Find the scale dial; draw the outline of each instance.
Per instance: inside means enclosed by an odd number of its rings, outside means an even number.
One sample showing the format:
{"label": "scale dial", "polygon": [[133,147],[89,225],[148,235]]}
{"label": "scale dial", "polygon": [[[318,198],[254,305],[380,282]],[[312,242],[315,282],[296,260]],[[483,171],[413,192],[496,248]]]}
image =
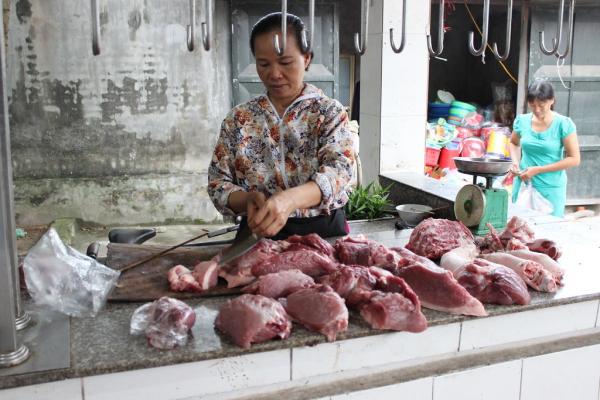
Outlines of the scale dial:
{"label": "scale dial", "polygon": [[454,205],[454,210],[456,218],[468,227],[478,226],[481,221],[484,214],[486,202],[485,194],[483,189],[477,185],[468,184],[461,188],[457,195]]}

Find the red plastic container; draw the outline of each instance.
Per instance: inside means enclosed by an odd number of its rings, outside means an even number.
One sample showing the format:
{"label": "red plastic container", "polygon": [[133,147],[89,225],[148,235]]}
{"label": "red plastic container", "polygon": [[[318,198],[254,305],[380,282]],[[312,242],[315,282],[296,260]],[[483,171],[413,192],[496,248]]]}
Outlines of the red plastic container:
{"label": "red plastic container", "polygon": [[428,166],[435,166],[437,165],[440,154],[440,149],[435,147],[431,147],[427,146],[426,148],[425,165]]}
{"label": "red plastic container", "polygon": [[480,138],[474,137],[470,137],[472,138],[467,138],[463,140],[462,145],[461,157],[481,157],[485,154],[486,148],[484,142]]}
{"label": "red plastic container", "polygon": [[438,163],[439,167],[443,169],[444,168],[455,169],[457,168],[454,162],[453,157],[458,157],[461,152],[461,147],[457,147],[452,149],[445,147],[441,151]]}

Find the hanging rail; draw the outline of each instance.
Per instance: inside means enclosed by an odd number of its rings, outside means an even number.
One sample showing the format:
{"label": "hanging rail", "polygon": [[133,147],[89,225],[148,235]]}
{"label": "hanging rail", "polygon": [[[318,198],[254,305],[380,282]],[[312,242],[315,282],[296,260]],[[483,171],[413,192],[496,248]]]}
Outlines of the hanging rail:
{"label": "hanging rail", "polygon": [[306,27],[301,33],[301,46],[304,53],[307,53],[311,51],[313,42],[314,34],[314,26],[315,4],[315,0],[309,0],[309,9],[308,24],[309,22],[308,31],[308,37],[307,39]]}
{"label": "hanging rail", "polygon": [[211,44],[213,25],[213,15],[214,5],[213,0],[205,0],[206,21],[201,23],[201,29],[203,46],[206,51],[210,51]]}
{"label": "hanging rail", "polygon": [[498,49],[497,43],[494,43],[493,47],[492,52],[496,59],[500,61],[505,61],[509,58],[511,40],[512,22],[513,4],[513,0],[508,0],[507,13],[507,23],[505,41],[505,53],[501,56]]}
{"label": "hanging rail", "polygon": [[569,7],[569,25],[568,29],[569,29],[567,42],[566,47],[564,53],[560,54],[560,46],[561,38],[559,37],[559,43],[556,50],[554,54],[557,58],[561,60],[567,57],[569,53],[572,44],[574,25],[574,18],[575,0],[571,0]]}
{"label": "hanging rail", "polygon": [[190,23],[187,27],[187,47],[190,52],[193,52],[195,48],[195,36],[196,14],[196,0],[189,0],[190,18]]}
{"label": "hanging rail", "polygon": [[92,51],[94,56],[100,55],[100,19],[99,0],[91,0],[92,29]]}
{"label": "hanging rail", "polygon": [[562,36],[563,18],[564,10],[564,0],[560,0],[559,10],[557,22],[557,34],[552,40],[552,49],[547,49],[545,45],[545,38],[544,31],[539,31],[539,42],[540,48],[543,54],[550,55],[556,54],[560,45],[560,41]]}
{"label": "hanging rail", "polygon": [[473,31],[469,31],[469,50],[471,54],[475,56],[479,56],[483,55],[486,49],[488,40],[489,24],[490,0],[484,0],[483,11],[482,37],[482,41],[480,49],[476,49],[474,45],[474,37],[475,35]]}
{"label": "hanging rail", "polygon": [[427,37],[427,42],[429,53],[433,56],[437,57],[441,55],[443,51],[444,47],[444,16],[445,0],[440,0],[439,10],[438,17],[438,49],[434,51],[432,44],[430,32],[428,32]]}
{"label": "hanging rail", "polygon": [[390,40],[390,44],[393,51],[398,54],[403,51],[405,45],[405,41],[406,11],[406,0],[402,0],[402,21],[401,40],[400,44],[397,48],[394,41],[393,28],[389,29]]}
{"label": "hanging rail", "polygon": [[361,56],[364,55],[367,48],[368,22],[369,4],[369,0],[361,0],[361,33],[354,33],[354,40],[355,52]]}
{"label": "hanging rail", "polygon": [[284,53],[286,45],[287,33],[287,0],[282,0],[281,33],[281,47],[280,44],[279,34],[275,34],[273,39],[275,50],[278,56],[282,56]]}

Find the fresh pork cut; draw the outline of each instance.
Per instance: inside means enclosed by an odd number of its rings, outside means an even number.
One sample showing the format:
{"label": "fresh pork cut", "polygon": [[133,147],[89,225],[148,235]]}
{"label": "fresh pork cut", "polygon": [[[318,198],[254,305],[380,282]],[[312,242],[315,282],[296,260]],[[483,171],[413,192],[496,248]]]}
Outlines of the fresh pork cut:
{"label": "fresh pork cut", "polygon": [[412,232],[408,243],[405,247],[415,253],[433,260],[439,259],[445,253],[453,249],[474,243],[474,238],[472,234],[462,222],[443,219],[428,218],[417,225]]}
{"label": "fresh pork cut", "polygon": [[217,286],[218,280],[218,257],[220,256],[215,256],[214,258],[208,261],[203,261],[197,264],[194,268],[192,275],[201,287],[201,290],[206,290]]}
{"label": "fresh pork cut", "polygon": [[538,263],[534,261],[519,258],[511,254],[504,252],[495,252],[497,253],[483,254],[480,257],[494,263],[500,264],[512,269],[514,271],[523,279],[526,284],[536,290],[546,292],[554,292],[558,289],[553,275],[550,272],[546,270]]}
{"label": "fresh pork cut", "polygon": [[374,288],[377,282],[377,278],[370,271],[370,269],[362,266],[351,266],[341,265],[338,270],[330,274],[323,276],[319,281],[319,283],[328,285],[338,293],[342,297],[345,299],[348,306],[354,306],[368,300],[370,296],[368,292]]}
{"label": "fresh pork cut", "polygon": [[316,251],[308,250],[299,250],[295,251],[286,251],[282,253],[276,254],[259,263],[252,266],[251,270],[252,274],[256,277],[285,270],[296,269],[300,270],[305,274],[314,277],[320,276],[337,270],[338,266],[338,262]]}
{"label": "fresh pork cut", "polygon": [[199,292],[203,291],[202,287],[196,280],[189,269],[182,265],[176,265],[169,270],[167,274],[167,278],[172,291],[180,292],[184,292],[188,291],[193,292]]}
{"label": "fresh pork cut", "polygon": [[259,277],[256,281],[242,289],[243,293],[258,294],[270,298],[277,299],[281,297],[285,297],[298,290],[309,287],[315,284],[313,278],[296,269],[267,274]]}
{"label": "fresh pork cut", "polygon": [[[542,253],[547,255],[554,260],[558,260],[562,254],[560,247],[553,241],[548,239],[537,239],[532,242],[526,244],[528,249],[534,252]],[[518,250],[516,249],[509,249],[512,250]]]}
{"label": "fresh pork cut", "polygon": [[326,285],[317,285],[311,288],[302,289],[293,293],[286,298],[280,300],[284,305],[287,312],[293,319],[307,328],[320,333],[326,336],[328,341],[334,341],[338,333],[346,330],[348,326],[348,311],[343,299],[330,287]]}
{"label": "fresh pork cut", "polygon": [[223,304],[215,321],[215,327],[220,331],[230,337],[235,344],[246,349],[250,348],[252,343],[260,343],[276,337],[284,339],[290,336],[292,324],[282,305],[273,299],[258,295],[244,294]]}
{"label": "fresh pork cut", "polygon": [[384,292],[377,290],[371,291],[369,301],[364,303],[359,306],[361,316],[375,329],[381,329],[413,332],[415,333],[424,331],[427,327],[427,321],[421,310],[418,300],[412,291],[408,287],[408,292],[401,293],[397,292]]}
{"label": "fresh pork cut", "polygon": [[355,237],[347,236],[336,241],[335,246],[337,253],[338,260],[342,263],[348,265],[378,266],[381,267],[394,267],[398,261],[398,257],[396,253],[390,250],[384,245],[368,239],[362,235]]}
{"label": "fresh pork cut", "polygon": [[315,233],[312,233],[304,236],[298,235],[292,235],[286,239],[290,244],[298,243],[303,244],[335,260],[335,248],[328,242]]}
{"label": "fresh pork cut", "polygon": [[513,238],[517,239],[523,243],[527,243],[532,242],[535,238],[535,234],[533,230],[529,226],[526,221],[519,217],[513,216],[508,222],[506,227],[504,231],[500,234],[500,239],[505,242]]}
{"label": "fresh pork cut", "polygon": [[528,250],[515,250],[508,253],[517,257],[529,260],[535,261],[541,265],[554,276],[555,280],[558,285],[562,285],[562,281],[564,273],[564,271],[560,265],[548,255],[541,253],[535,252]]}

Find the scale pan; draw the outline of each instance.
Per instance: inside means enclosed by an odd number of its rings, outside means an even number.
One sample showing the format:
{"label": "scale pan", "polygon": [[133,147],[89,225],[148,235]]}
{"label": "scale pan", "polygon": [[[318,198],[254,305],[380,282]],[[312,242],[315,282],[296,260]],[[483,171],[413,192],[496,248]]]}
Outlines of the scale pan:
{"label": "scale pan", "polygon": [[496,158],[482,158],[460,157],[454,157],[454,161],[459,171],[463,173],[474,175],[505,175],[510,169],[513,161]]}

